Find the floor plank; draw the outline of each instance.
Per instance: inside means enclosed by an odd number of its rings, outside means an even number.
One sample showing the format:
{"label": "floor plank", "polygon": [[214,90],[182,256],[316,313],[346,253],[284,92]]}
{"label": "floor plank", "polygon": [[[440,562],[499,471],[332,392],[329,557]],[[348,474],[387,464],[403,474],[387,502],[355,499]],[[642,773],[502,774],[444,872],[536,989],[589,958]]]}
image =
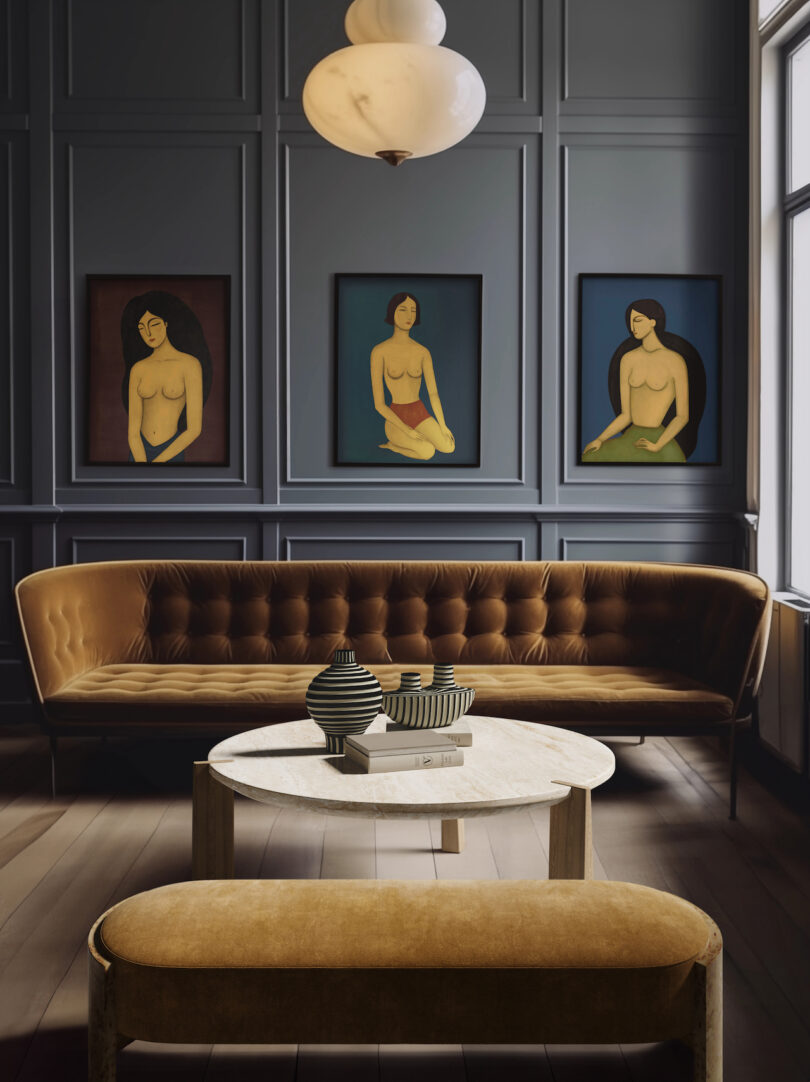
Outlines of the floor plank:
{"label": "floor plank", "polygon": [[383,879],[395,878],[415,880],[436,879],[436,867],[433,842],[429,819],[404,820],[400,819],[381,820],[375,821],[376,859],[376,877]]}

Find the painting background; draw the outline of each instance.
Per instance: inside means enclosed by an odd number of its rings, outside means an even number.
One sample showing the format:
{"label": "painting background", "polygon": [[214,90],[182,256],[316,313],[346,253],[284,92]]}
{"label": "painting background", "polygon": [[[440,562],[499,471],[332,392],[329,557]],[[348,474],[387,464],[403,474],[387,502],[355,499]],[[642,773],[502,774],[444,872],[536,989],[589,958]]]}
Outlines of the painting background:
{"label": "painting background", "polygon": [[[721,308],[720,278],[612,275],[580,275],[580,422],[576,461],[580,465],[583,447],[599,435],[615,416],[608,393],[608,369],[613,352],[629,334],[624,318],[627,306],[635,300],[653,298],[662,305],[666,313],[666,329],[688,340],[699,352],[705,368],[707,387],[705,408],[699,427],[696,447],[686,464],[718,464],[719,458],[720,329]],[[617,465],[613,463],[590,463],[595,466]]]}
{"label": "painting background", "polygon": [[[480,387],[481,275],[349,275],[337,274],[335,295],[336,409],[336,464],[406,465],[417,468],[433,466],[476,466],[480,464]],[[370,353],[374,346],[392,335],[393,327],[385,322],[388,301],[396,292],[410,292],[419,301],[421,322],[411,329],[411,338],[430,349],[439,395],[447,424],[457,441],[453,454],[436,453],[429,462],[418,462],[377,446],[385,441],[384,420],[374,408],[370,371]],[[432,415],[424,378],[419,395]]]}
{"label": "painting background", "polygon": [[228,325],[230,280],[228,276],[89,277],[87,281],[89,321],[88,395],[87,432],[88,464],[129,464],[129,448],[127,436],[127,413],[121,391],[125,369],[119,323],[125,306],[134,296],[156,289],[172,293],[188,305],[200,321],[211,355],[213,368],[211,389],[203,410],[202,433],[185,449],[185,461],[174,466],[193,464],[228,465]]}

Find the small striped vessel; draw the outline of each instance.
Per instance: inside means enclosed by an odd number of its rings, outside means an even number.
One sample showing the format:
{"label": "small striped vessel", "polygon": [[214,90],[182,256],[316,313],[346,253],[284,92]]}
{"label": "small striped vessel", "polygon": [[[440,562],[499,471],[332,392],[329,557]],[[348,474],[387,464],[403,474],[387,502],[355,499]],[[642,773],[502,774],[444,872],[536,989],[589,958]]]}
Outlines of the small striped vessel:
{"label": "small striped vessel", "polygon": [[336,650],[332,665],[314,678],[306,692],[306,706],[311,717],[326,735],[326,748],[329,753],[342,753],[344,736],[361,734],[365,731],[380,711],[382,689],[376,678],[367,670],[357,664],[354,650]]}
{"label": "small striped vessel", "polygon": [[420,688],[421,679],[419,673],[402,673],[400,688],[396,691],[384,694],[382,698],[382,710],[394,721],[404,726],[414,728],[437,728],[451,725],[467,712],[475,696],[475,690],[456,686],[454,679],[454,668],[452,664],[434,664],[433,682],[424,689]]}

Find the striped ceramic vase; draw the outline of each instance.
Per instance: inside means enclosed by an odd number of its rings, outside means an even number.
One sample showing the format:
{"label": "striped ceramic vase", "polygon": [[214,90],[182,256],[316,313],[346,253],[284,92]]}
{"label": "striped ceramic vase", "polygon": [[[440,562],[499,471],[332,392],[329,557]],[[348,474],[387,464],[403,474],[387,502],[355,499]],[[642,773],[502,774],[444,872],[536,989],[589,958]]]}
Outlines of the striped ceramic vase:
{"label": "striped ceramic vase", "polygon": [[382,697],[382,689],[376,678],[367,670],[357,664],[354,650],[336,650],[332,665],[313,679],[306,692],[306,706],[311,717],[325,733],[327,751],[331,753],[342,753],[344,736],[362,734],[379,713]]}

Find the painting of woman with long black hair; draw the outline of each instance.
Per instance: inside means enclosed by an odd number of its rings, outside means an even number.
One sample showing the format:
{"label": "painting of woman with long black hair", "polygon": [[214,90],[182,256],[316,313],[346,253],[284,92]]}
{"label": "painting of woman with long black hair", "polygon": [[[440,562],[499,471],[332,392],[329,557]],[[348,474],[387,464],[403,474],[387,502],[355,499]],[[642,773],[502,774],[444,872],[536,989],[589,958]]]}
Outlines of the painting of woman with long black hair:
{"label": "painting of woman with long black hair", "polygon": [[[588,319],[599,319],[599,307],[588,303],[588,282],[584,283],[581,309],[582,361],[581,387],[584,401],[591,406],[588,418],[582,416],[581,464],[684,464],[696,461],[715,462],[717,450],[717,423],[716,419],[719,324],[719,283],[718,279],[684,278],[661,279],[660,289],[668,282],[681,329],[696,334],[701,349],[684,334],[671,330],[667,308],[658,297],[638,297],[625,302],[623,316],[627,335],[613,350],[601,378],[607,394],[600,397],[605,406],[600,427],[595,431],[593,401],[600,393],[589,377],[599,380],[595,338],[586,327]],[[707,370],[702,351],[709,356],[713,379],[710,410],[707,414]],[[703,312],[689,310],[690,298],[693,306],[699,299],[700,287],[704,287]],[[598,287],[603,278],[615,287],[618,283],[609,276],[593,276]],[[707,419],[706,432],[702,427],[705,414]],[[697,283],[698,293],[689,288]]]}
{"label": "painting of woman with long black hair", "polygon": [[[226,385],[227,331],[227,278],[152,279],[90,278],[88,284],[90,311],[89,462],[127,461],[135,464],[176,465],[196,463],[227,464],[227,400]],[[117,367],[117,403],[110,401],[112,366]],[[113,343],[113,323],[117,309],[117,343]]]}

